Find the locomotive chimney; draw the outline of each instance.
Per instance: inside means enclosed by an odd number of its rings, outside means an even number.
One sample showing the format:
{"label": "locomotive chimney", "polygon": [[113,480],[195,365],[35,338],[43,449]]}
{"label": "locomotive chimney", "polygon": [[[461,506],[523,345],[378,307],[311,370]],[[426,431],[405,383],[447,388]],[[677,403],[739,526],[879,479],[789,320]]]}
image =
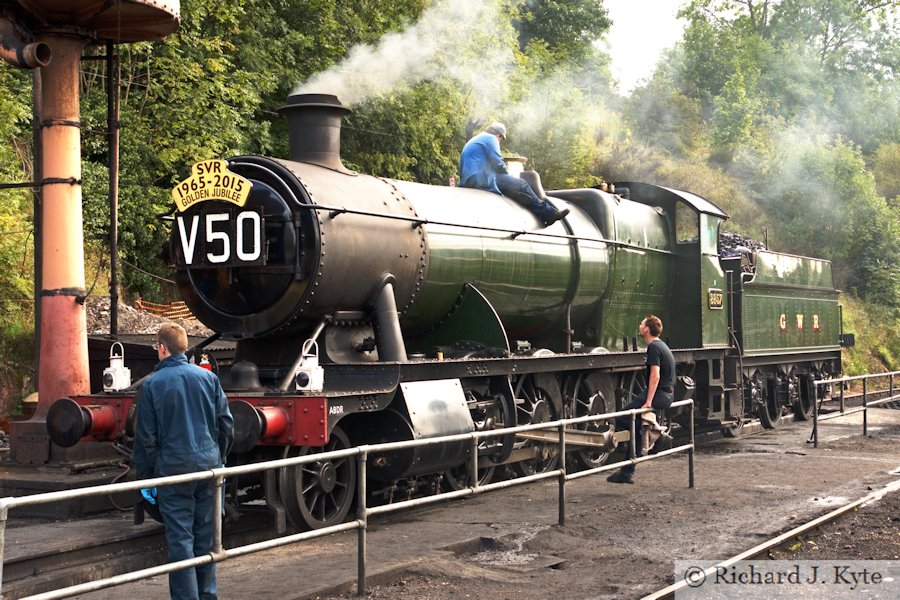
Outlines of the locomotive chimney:
{"label": "locomotive chimney", "polygon": [[296,94],[288,97],[287,104],[278,110],[288,121],[290,160],[311,163],[345,173],[351,173],[340,161],[340,138],[342,116],[352,111],[342,105],[336,96],[327,94]]}

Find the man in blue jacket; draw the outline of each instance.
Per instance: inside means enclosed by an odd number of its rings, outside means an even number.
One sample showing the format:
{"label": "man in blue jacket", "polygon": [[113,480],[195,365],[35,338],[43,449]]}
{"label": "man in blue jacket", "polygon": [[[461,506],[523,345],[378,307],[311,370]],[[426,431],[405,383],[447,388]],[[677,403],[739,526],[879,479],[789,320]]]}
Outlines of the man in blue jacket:
{"label": "man in blue jacket", "polygon": [[547,226],[568,215],[569,210],[559,211],[545,199],[539,198],[529,184],[523,179],[509,175],[504,161],[500,153],[500,141],[506,139],[506,128],[502,123],[494,122],[483,132],[470,139],[464,146],[460,159],[460,186],[485,190],[504,195],[530,210]]}
{"label": "man in blue jacket", "polygon": [[[184,474],[206,470],[223,465],[233,440],[233,418],[217,376],[209,371],[189,363],[185,355],[188,344],[186,331],[177,324],[164,324],[159,328],[156,347],[160,361],[141,389],[137,417],[134,452],[134,461],[138,479]],[[155,490],[141,490],[148,502],[158,501],[165,527],[169,561],[174,562],[208,554],[212,546],[214,515],[214,483],[209,480],[160,487],[157,496]],[[218,597],[214,562],[198,567],[169,573],[169,590],[172,599],[211,600]]]}

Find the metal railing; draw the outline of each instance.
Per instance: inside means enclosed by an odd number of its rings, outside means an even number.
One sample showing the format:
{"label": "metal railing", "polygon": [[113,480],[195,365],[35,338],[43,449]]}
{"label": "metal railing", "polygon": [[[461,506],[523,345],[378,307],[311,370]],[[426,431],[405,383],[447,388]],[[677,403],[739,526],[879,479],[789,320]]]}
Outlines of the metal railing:
{"label": "metal railing", "polygon": [[[322,460],[357,457],[357,519],[340,524],[227,549],[222,547],[222,512],[215,511],[212,551],[206,555],[131,572],[30,596],[28,600],[51,600],[104,589],[183,569],[207,564],[354,529],[358,531],[357,555],[358,561],[357,594],[361,596],[366,594],[366,555],[368,516],[396,512],[410,507],[426,505],[449,499],[466,497],[557,477],[559,485],[559,501],[558,524],[565,525],[566,482],[610,470],[626,464],[632,465],[681,452],[688,452],[689,487],[694,488],[694,401],[689,399],[671,404],[671,409],[690,405],[689,443],[646,456],[637,457],[570,474],[566,472],[566,427],[624,416],[630,417],[631,456],[636,457],[635,420],[641,415],[654,409],[634,409],[500,429],[409,441],[360,446],[347,449],[232,467],[217,468],[195,473],[17,497],[0,498],[0,586],[2,586],[4,539],[9,510],[20,507],[47,504],[55,502],[204,480],[213,480],[216,487],[214,506],[221,506],[223,501],[223,485],[226,478],[257,472],[292,467]],[[369,454],[380,452],[464,441],[471,443],[469,454],[470,487],[371,508],[366,506],[366,467]],[[478,444],[483,439],[530,431],[555,429],[558,433],[559,468],[514,479],[481,485],[478,481]]]}
{"label": "metal railing", "polygon": [[[863,411],[863,436],[867,435],[868,425],[868,408],[891,402],[900,399],[900,395],[895,395],[894,376],[900,375],[900,371],[889,372],[824,380],[813,382],[817,385],[815,398],[819,397],[819,386],[840,383],[840,394],[839,399],[840,407],[838,412],[820,416],[819,409],[820,401],[813,401],[813,428],[810,439],[816,448],[818,447],[818,421],[823,421]],[[849,409],[845,408],[844,383],[861,379],[863,383],[862,405]],[[869,391],[868,387],[869,379],[888,378],[888,390]],[[888,397],[869,402],[868,397],[870,393],[882,393],[887,391]]]}

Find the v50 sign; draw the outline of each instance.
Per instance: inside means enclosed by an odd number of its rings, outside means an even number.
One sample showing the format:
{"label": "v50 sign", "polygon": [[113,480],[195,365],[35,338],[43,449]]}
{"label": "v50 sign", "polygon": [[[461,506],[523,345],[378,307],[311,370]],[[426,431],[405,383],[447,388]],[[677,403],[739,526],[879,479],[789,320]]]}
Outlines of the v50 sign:
{"label": "v50 sign", "polygon": [[258,212],[250,210],[239,210],[231,211],[218,209],[214,211],[194,213],[189,215],[179,214],[175,216],[175,226],[177,233],[184,267],[193,268],[205,268],[221,266],[237,267],[265,264],[264,231],[264,220]]}

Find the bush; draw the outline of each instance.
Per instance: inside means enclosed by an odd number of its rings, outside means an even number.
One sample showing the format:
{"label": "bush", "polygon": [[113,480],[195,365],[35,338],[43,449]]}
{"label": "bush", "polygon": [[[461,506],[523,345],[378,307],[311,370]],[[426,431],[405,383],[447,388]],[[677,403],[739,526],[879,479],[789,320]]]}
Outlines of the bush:
{"label": "bush", "polygon": [[844,376],[852,376],[889,371],[900,370],[900,336],[896,335],[900,321],[897,308],[891,308],[869,303],[865,303],[853,294],[844,294],[841,300],[843,307],[844,331],[855,334],[856,346],[843,349]]}

